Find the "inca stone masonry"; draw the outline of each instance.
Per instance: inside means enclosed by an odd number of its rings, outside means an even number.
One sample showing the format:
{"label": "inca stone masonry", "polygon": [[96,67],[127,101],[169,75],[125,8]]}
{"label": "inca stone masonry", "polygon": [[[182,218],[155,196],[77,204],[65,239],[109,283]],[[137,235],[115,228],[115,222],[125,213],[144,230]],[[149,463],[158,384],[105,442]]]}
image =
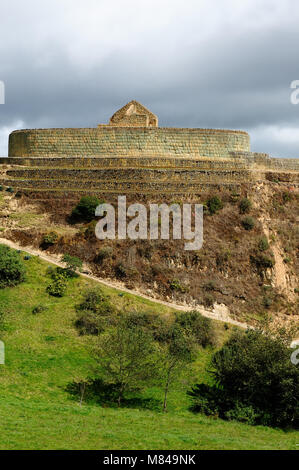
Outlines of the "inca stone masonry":
{"label": "inca stone masonry", "polygon": [[145,194],[190,194],[199,192],[206,187],[217,186],[226,186],[234,189],[243,182],[258,181],[282,181],[298,186],[299,159],[288,159],[270,158],[268,154],[250,152],[250,136],[244,131],[210,129],[166,128],[158,127],[158,118],[137,101],[132,101],[113,114],[108,125],[102,124],[95,128],[71,129],[35,129],[14,131],[9,138],[9,158],[0,158],[0,184],[29,193],[42,192],[49,194],[111,193],[118,194],[140,193]]}

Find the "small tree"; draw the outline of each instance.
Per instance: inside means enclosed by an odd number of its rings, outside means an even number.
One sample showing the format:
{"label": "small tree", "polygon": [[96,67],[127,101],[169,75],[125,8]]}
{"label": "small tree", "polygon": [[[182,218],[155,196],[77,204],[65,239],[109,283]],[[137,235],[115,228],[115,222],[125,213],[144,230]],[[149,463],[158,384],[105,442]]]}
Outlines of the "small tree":
{"label": "small tree", "polygon": [[95,211],[96,207],[102,202],[96,197],[94,196],[83,196],[77,205],[72,211],[71,216],[72,219],[80,221],[91,221],[94,217],[95,219]]}
{"label": "small tree", "polygon": [[194,344],[184,333],[184,329],[177,324],[174,324],[170,329],[167,342],[161,347],[159,359],[160,365],[160,376],[164,390],[163,411],[167,412],[167,404],[168,394],[171,384],[176,381],[185,369],[187,364],[191,363],[193,358]]}
{"label": "small tree", "polygon": [[4,245],[0,245],[0,288],[8,287],[17,285],[25,280],[25,268],[17,252]]}
{"label": "small tree", "polygon": [[290,342],[289,332],[284,329],[271,331],[264,328],[258,330],[249,330],[245,333],[237,330],[225,345],[213,355],[210,367],[210,372],[214,378],[213,386],[200,384],[194,387],[189,393],[193,399],[193,410],[204,412],[208,414],[214,413],[225,419],[235,419],[244,420],[253,424],[259,424],[277,426],[299,426],[299,370],[290,360],[291,350],[289,346]]}
{"label": "small tree", "polygon": [[67,267],[66,269],[67,269],[69,275],[73,275],[75,274],[77,269],[81,269],[83,264],[82,260],[77,257],[69,255],[70,254],[65,254],[62,259],[63,262],[66,263]]}
{"label": "small tree", "polygon": [[116,387],[118,392],[117,402],[119,407],[126,392],[139,390],[146,384],[150,383],[156,376],[155,346],[151,335],[140,328],[136,327],[128,326],[125,321],[119,321],[115,327],[104,333],[99,338],[99,342],[96,351],[96,357],[98,361],[100,372],[105,382]]}

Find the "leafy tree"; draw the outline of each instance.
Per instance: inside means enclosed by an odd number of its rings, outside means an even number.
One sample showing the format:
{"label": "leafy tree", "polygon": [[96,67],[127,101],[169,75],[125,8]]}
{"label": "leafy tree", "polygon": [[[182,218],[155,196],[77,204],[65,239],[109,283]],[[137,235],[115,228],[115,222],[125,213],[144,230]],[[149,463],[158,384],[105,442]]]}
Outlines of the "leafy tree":
{"label": "leafy tree", "polygon": [[95,218],[95,211],[96,207],[102,202],[95,196],[83,196],[80,200],[76,207],[72,210],[71,217],[73,220],[84,221],[88,221],[88,222]]}
{"label": "leafy tree", "polygon": [[99,338],[99,342],[96,352],[96,356],[99,366],[100,373],[105,383],[113,385],[117,388],[117,402],[119,407],[126,392],[138,390],[151,381],[156,377],[156,370],[155,347],[152,336],[148,333],[137,327],[129,327],[126,322],[120,320],[117,325],[104,333]]}
{"label": "leafy tree", "polygon": [[0,288],[8,287],[17,285],[25,280],[25,268],[17,252],[4,245],[0,245]]}
{"label": "leafy tree", "polygon": [[163,411],[167,412],[167,405],[168,393],[171,386],[179,377],[185,369],[187,364],[191,363],[193,359],[194,347],[194,343],[187,336],[184,332],[183,328],[177,324],[175,324],[170,328],[167,341],[161,347],[159,356],[160,372],[160,376],[164,391]]}
{"label": "leafy tree", "polygon": [[259,424],[285,427],[289,426],[299,427],[299,370],[290,360],[291,350],[288,345],[286,336],[279,332],[275,334],[264,329],[244,332],[235,332],[223,348],[215,353],[211,363],[214,386],[209,386],[200,384],[194,387],[189,393],[192,397],[194,410],[204,412],[208,414],[216,414],[225,419],[236,419],[245,420],[253,424]]}
{"label": "leafy tree", "polygon": [[77,269],[81,269],[83,264],[82,260],[75,256],[72,256],[68,254],[64,254],[62,260],[67,266],[67,274],[71,276],[71,277],[75,274]]}

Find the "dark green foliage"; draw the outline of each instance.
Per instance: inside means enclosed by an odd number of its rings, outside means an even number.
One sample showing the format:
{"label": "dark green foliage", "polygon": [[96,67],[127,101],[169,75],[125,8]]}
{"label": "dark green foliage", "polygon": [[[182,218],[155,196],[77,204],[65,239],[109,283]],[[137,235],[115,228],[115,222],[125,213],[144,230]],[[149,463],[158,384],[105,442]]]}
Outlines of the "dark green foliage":
{"label": "dark green foliage", "polygon": [[81,269],[83,264],[82,260],[75,256],[72,256],[68,254],[65,254],[62,259],[62,262],[66,263],[67,267],[66,269],[68,273],[69,277],[74,277],[77,269]]}
{"label": "dark green foliage", "polygon": [[102,202],[97,197],[93,196],[83,196],[77,205],[72,211],[71,216],[72,219],[76,221],[88,221],[88,222],[95,218],[95,210],[98,205]]}
{"label": "dark green foliage", "polygon": [[290,360],[291,351],[283,337],[275,336],[268,334],[264,331],[249,330],[245,333],[236,331],[222,349],[214,354],[211,364],[211,373],[214,379],[214,385],[210,386],[204,385],[196,385],[189,393],[193,400],[192,410],[203,412],[207,414],[215,414],[225,419],[237,419],[254,424],[259,424],[284,427],[299,427],[299,370]]}
{"label": "dark green foliage", "polygon": [[175,321],[184,331],[187,336],[194,339],[197,344],[203,347],[211,346],[215,345],[216,341],[215,332],[213,327],[212,322],[209,318],[202,316],[199,312],[195,311],[190,311],[192,312],[177,313]]}
{"label": "dark green foliage", "polygon": [[272,297],[266,296],[264,296],[263,299],[263,305],[265,308],[269,308],[272,305],[273,301],[271,298]]}
{"label": "dark green foliage", "polygon": [[184,293],[188,290],[187,287],[180,283],[181,282],[177,279],[173,279],[173,280],[169,282],[170,289],[174,291],[178,291],[179,292]]}
{"label": "dark green foliage", "polygon": [[240,202],[239,206],[239,210],[241,214],[249,213],[252,206],[252,204],[250,200],[246,198],[243,198]]}
{"label": "dark green foliage", "polygon": [[269,243],[266,237],[263,237],[259,240],[258,245],[258,249],[261,251],[265,251],[269,249]]}
{"label": "dark green foliage", "polygon": [[25,280],[25,268],[17,252],[4,245],[0,245],[0,288],[14,286]]}
{"label": "dark green foliage", "polygon": [[273,268],[273,267],[275,263],[274,259],[269,257],[264,254],[260,253],[257,253],[250,256],[251,262],[256,266],[259,271],[264,271],[264,270]]}
{"label": "dark green foliage", "polygon": [[249,231],[253,229],[255,225],[255,221],[252,217],[248,216],[241,220],[242,225],[245,230]]}
{"label": "dark green foliage", "polygon": [[117,311],[107,296],[105,296],[100,288],[91,288],[93,289],[88,289],[84,292],[82,301],[76,308],[78,316],[76,322],[76,326],[79,330],[81,334],[87,334],[96,335],[105,330],[109,326],[115,324],[117,320],[116,315]]}
{"label": "dark green foliage", "polygon": [[291,201],[292,197],[291,193],[287,192],[283,192],[282,197],[283,203],[285,204],[290,201]]}
{"label": "dark green foliage", "polygon": [[152,336],[148,333],[137,327],[130,327],[120,319],[116,326],[111,329],[100,336],[96,356],[104,383],[114,385],[117,389],[117,402],[119,406],[126,393],[139,390],[156,379],[156,371],[157,367],[155,355],[155,346]]}
{"label": "dark green foliage", "polygon": [[223,208],[223,203],[221,199],[217,196],[212,196],[214,197],[210,197],[207,201],[206,204],[209,210],[210,214],[214,214]]}
{"label": "dark green foliage", "polygon": [[42,313],[48,309],[48,307],[41,304],[37,305],[32,309],[32,314],[37,314]]}
{"label": "dark green foliage", "polygon": [[155,340],[161,343],[167,341],[169,337],[169,322],[162,318],[156,314],[138,312],[134,313],[124,314],[122,316],[123,320],[129,328],[132,327],[134,328],[137,327],[151,334]]}
{"label": "dark green foliage", "polygon": [[64,277],[60,276],[55,277],[46,289],[48,294],[55,297],[63,297],[65,294],[67,287],[67,283]]}
{"label": "dark green foliage", "polygon": [[42,246],[47,247],[51,246],[57,243],[58,239],[59,238],[57,233],[55,231],[51,231],[43,236],[42,245]]}

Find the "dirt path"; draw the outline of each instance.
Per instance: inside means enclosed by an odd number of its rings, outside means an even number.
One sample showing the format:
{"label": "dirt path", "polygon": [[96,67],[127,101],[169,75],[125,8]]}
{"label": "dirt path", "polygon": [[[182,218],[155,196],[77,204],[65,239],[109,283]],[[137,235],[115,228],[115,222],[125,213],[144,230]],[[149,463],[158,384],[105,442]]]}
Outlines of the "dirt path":
{"label": "dirt path", "polygon": [[[126,288],[122,284],[115,281],[98,278],[90,274],[85,274],[81,273],[80,276],[93,280],[111,288],[117,289],[122,291],[165,306],[182,311],[193,311],[195,308],[187,305],[177,304],[154,298],[137,291]],[[212,311],[204,309],[203,307],[196,307],[197,312],[198,311],[204,316],[214,320],[218,320],[238,326],[245,329],[249,326],[245,323],[240,322],[229,317],[228,311],[226,307],[221,305],[215,305]],[[30,254],[38,257],[48,262],[56,265],[60,267],[66,267],[63,263],[58,260],[58,257],[52,256],[41,251],[28,247],[25,248],[18,244],[10,240],[4,238],[0,238],[0,244],[3,244],[17,250],[21,250]]]}

